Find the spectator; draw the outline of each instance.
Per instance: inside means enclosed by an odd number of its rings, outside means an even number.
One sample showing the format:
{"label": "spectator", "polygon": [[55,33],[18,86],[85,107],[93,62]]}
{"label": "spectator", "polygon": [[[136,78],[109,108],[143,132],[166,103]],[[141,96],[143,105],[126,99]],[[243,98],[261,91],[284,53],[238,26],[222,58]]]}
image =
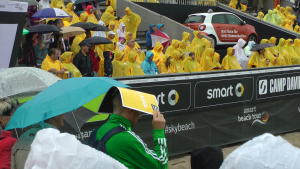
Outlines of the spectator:
{"label": "spectator", "polygon": [[80,22],[87,22],[88,21],[88,17],[86,13],[81,13],[80,16]]}
{"label": "spectator", "polygon": [[113,68],[112,61],[114,59],[114,55],[111,51],[107,51],[103,53],[104,57],[104,76],[107,77],[112,77],[113,72]]}
{"label": "spectator", "polygon": [[65,0],[52,0],[50,6],[52,8],[58,8],[64,10],[65,10],[64,1]]}
{"label": "spectator", "polygon": [[94,52],[95,50],[95,44],[92,44],[89,48],[88,54],[90,55],[93,66],[92,69],[93,69],[94,77],[98,77],[98,73],[99,67],[100,58],[97,53],[98,52]]}
{"label": "spectator", "polygon": [[128,32],[134,33],[133,34],[133,35],[132,39],[136,39],[136,32],[141,22],[141,20],[140,16],[132,12],[128,6],[125,10],[125,15],[122,20],[126,22],[124,23],[126,27],[127,31]]}
{"label": "spectator", "polygon": [[178,49],[178,50],[181,54],[185,54],[183,53],[187,54],[189,51],[187,47],[188,43],[184,40],[183,39],[180,43],[180,45]]}
{"label": "spectator", "polygon": [[295,39],[294,42],[294,46],[293,46],[296,53],[299,54],[300,54],[300,39]]}
{"label": "spectator", "polygon": [[138,76],[145,75],[145,72],[144,74],[142,67],[141,69],[141,65],[137,62],[136,61],[137,57],[138,59],[138,55],[134,52],[130,52],[128,58],[129,59],[125,62],[123,68],[124,66],[123,72],[124,70],[124,76]]}
{"label": "spectator", "polygon": [[215,53],[214,49],[210,48],[207,51],[205,56],[202,57],[205,57],[203,63],[202,70],[205,71],[211,71],[215,70],[222,69],[221,65],[219,68],[217,65],[216,66],[213,60],[214,54]]}
{"label": "spectator", "polygon": [[31,5],[33,6],[29,6],[29,9],[27,17],[30,21],[30,26],[33,26],[38,25],[38,21],[39,19],[38,18],[34,18],[32,17],[37,11],[37,6],[35,5]]}
{"label": "spectator", "polygon": [[275,24],[276,24],[276,23],[272,15],[272,10],[268,10],[268,14],[265,15],[264,20],[270,23]]}
{"label": "spectator", "polygon": [[[41,123],[43,122],[40,122],[33,125],[32,124],[32,128],[23,134],[21,136],[12,148],[11,161],[11,169],[24,169],[25,163],[29,154],[31,149],[31,145],[36,136],[37,132],[43,129]],[[50,128],[59,129],[64,125],[63,118],[64,114],[57,116],[56,116],[49,119],[45,120],[44,124],[44,128]],[[51,51],[51,50],[52,49],[48,50]]]}
{"label": "spectator", "polygon": [[60,74],[64,74],[65,71],[68,71],[67,67],[64,66],[58,59],[59,52],[58,51],[56,48],[50,48],[48,54],[46,57],[43,61],[41,66],[41,70],[42,69],[46,71],[51,72],[55,74],[59,74],[59,77],[62,78],[62,75]]}
{"label": "spectator", "polygon": [[178,51],[176,49],[173,53],[173,55],[171,61],[171,65],[173,69],[175,72],[176,73],[182,73],[184,72],[182,67],[181,63],[180,59],[181,60],[184,54],[182,54]]}
{"label": "spectator", "polygon": [[61,57],[62,59],[62,64],[69,70],[67,71],[71,71],[73,73],[73,77],[75,78],[78,77],[82,77],[81,73],[80,72],[75,66],[73,63],[74,55],[72,52],[64,52]]}
{"label": "spectator", "polygon": [[298,26],[299,28],[299,21],[297,20],[295,20],[293,26],[294,31],[297,32],[299,31],[295,31],[295,27]]}
{"label": "spectator", "polygon": [[[274,47],[267,48],[271,53],[272,54],[276,57],[277,63],[276,65],[279,66],[284,66],[286,65],[285,58],[280,54],[277,46],[272,46]],[[276,45],[276,43],[277,39],[275,37],[271,37],[269,41],[269,43],[271,43],[275,45]]]}
{"label": "spectator", "polygon": [[50,5],[49,0],[40,0],[39,3],[38,7],[39,5],[39,10],[45,9],[46,8],[50,8]]}
{"label": "spectator", "polygon": [[286,19],[285,14],[284,16],[285,8],[284,7],[280,7],[279,15],[284,19]]}
{"label": "spectator", "polygon": [[114,52],[118,51],[116,49],[116,44],[118,41],[115,42],[114,39],[115,41],[115,37],[116,33],[112,31],[109,31],[106,38],[113,42],[112,44],[104,44],[103,47],[103,52],[109,51],[114,53]]}
{"label": "spectator", "polygon": [[154,61],[153,62],[153,58],[154,54],[152,52],[148,51],[147,51],[145,60],[142,62],[141,66],[143,70],[146,75],[152,75],[159,74],[158,68],[157,67]]}
{"label": "spectator", "polygon": [[249,58],[248,58],[245,56],[243,47],[245,46],[246,42],[247,41],[244,41],[241,37],[238,41],[238,43],[234,46],[233,47],[235,50],[235,54],[234,54],[237,59],[237,60],[239,64],[242,68],[246,69],[248,64]]}
{"label": "spectator", "polygon": [[285,10],[284,15],[287,19],[288,17],[288,16],[292,15],[291,12],[292,8],[288,6],[287,6]]}
{"label": "spectator", "polygon": [[223,65],[225,70],[240,69],[241,69],[243,68],[239,65],[237,60],[235,56],[234,55],[235,51],[234,48],[230,47],[227,50],[227,55],[223,58],[222,62],[222,66]]}
{"label": "spectator", "polygon": [[88,18],[87,22],[91,22],[95,24],[98,24],[98,21],[96,17],[93,12],[93,6],[92,5],[88,5],[86,9],[86,12],[85,12]]}
{"label": "spectator", "polygon": [[[105,31],[95,31],[93,35],[93,37],[98,36],[96,37],[101,37],[106,38],[106,34]],[[102,21],[98,21],[98,25],[105,26],[104,22]]]}
{"label": "spectator", "polygon": [[116,26],[114,22],[112,20],[109,24],[108,28],[113,32],[115,33],[115,38],[114,36],[113,42],[117,43],[118,41],[119,43],[119,39],[118,35],[115,30],[116,30]]}
{"label": "spectator", "polygon": [[62,54],[66,51],[66,47],[67,46],[63,45],[63,36],[62,34],[58,34],[54,36],[54,42],[49,45],[49,48],[53,48],[57,49],[59,53],[58,58],[61,62],[61,54]]}
{"label": "spectator", "polygon": [[263,12],[259,12],[257,18],[260,19],[264,19],[264,13]]}
{"label": "spectator", "polygon": [[191,169],[219,169],[223,162],[223,154],[220,148],[214,146],[204,145],[206,146],[201,146],[194,149],[191,154]]}
{"label": "spectator", "polygon": [[279,12],[275,9],[274,9],[272,14],[273,18],[277,25],[280,25],[283,18],[279,15]]}
{"label": "spectator", "polygon": [[129,53],[132,52],[137,53],[137,51],[135,49],[135,45],[136,45],[134,41],[133,40],[129,40],[128,39],[127,44],[124,50],[125,58],[124,56],[124,61],[125,63],[128,59]]}
{"label": "spectator", "polygon": [[[269,48],[265,48],[265,50],[264,55],[266,59],[269,59],[269,63],[270,61],[272,65],[276,65],[277,63],[276,55],[275,57],[269,50]],[[269,40],[267,39],[262,39],[261,41],[261,45],[263,43],[269,43]]]}
{"label": "spectator", "polygon": [[0,101],[0,168],[3,169],[10,169],[11,163],[11,150],[17,139],[16,139],[12,137],[13,133],[10,131],[4,131],[3,132],[2,127],[5,128],[11,118],[13,114],[16,109],[16,105],[8,98],[1,98]]}
{"label": "spectator", "polygon": [[64,18],[63,19],[64,27],[67,27],[71,25],[72,23],[73,25],[72,21],[72,17],[66,17]]}
{"label": "spectator", "polygon": [[37,39],[38,43],[34,46],[34,53],[36,57],[37,61],[35,62],[37,62],[37,66],[40,67],[42,62],[45,58],[48,52],[48,50],[43,42],[43,34],[38,34]]}
{"label": "spectator", "polygon": [[115,53],[114,60],[112,62],[113,70],[112,77],[120,77],[124,76],[123,73],[123,69],[124,63],[123,61],[124,57],[124,53],[119,51]]}
{"label": "spectator", "polygon": [[173,39],[172,42],[173,43],[169,46],[168,47],[166,50],[165,55],[173,56],[174,51],[178,51],[179,45],[180,45],[180,41],[175,39]]}
{"label": "spectator", "polygon": [[165,55],[161,64],[160,65],[159,70],[160,74],[170,74],[175,73],[175,71],[173,67],[171,65],[171,61],[172,57],[167,55]]}
{"label": "spectator", "polygon": [[218,67],[222,67],[220,63],[220,54],[216,52],[215,51],[213,58],[213,63]]}
{"label": "spectator", "polygon": [[116,11],[117,9],[117,2],[116,4],[117,0],[106,0],[106,4],[107,6],[111,6],[113,9],[113,11]]}
{"label": "spectator", "polygon": [[153,49],[152,46],[152,41],[151,34],[153,34],[156,30],[156,25],[152,24],[150,24],[149,27],[149,29],[147,33],[146,34],[146,43],[147,49],[148,51]]}
{"label": "spectator", "polygon": [[103,52],[101,48],[102,45],[97,45],[96,48],[97,55],[100,57],[99,68],[98,73],[98,77],[103,77],[104,75],[104,59]]}
{"label": "spectator", "polygon": [[[184,71],[187,72],[198,72],[202,70],[200,69],[202,69],[200,65],[195,59],[195,54],[194,52],[190,52],[189,55],[189,56],[186,60],[184,68],[185,68]],[[213,50],[212,55],[214,51],[215,50]]]}
{"label": "spectator", "polygon": [[129,40],[133,40],[135,44],[134,47],[134,48],[138,54],[139,58],[138,56],[137,61],[140,65],[145,58],[145,54],[142,50],[139,44],[135,41],[134,41],[132,37],[134,35],[130,32],[126,32],[125,37],[126,42],[125,43],[126,45]]}
{"label": "spectator", "polygon": [[157,24],[157,29],[164,33],[167,37],[169,38],[169,37],[166,32],[164,32],[164,24]]}
{"label": "spectator", "polygon": [[191,51],[194,51],[195,47],[199,45],[201,45],[202,41],[201,39],[202,37],[202,33],[198,31],[194,31],[193,33],[194,35],[194,39],[192,40],[191,47]]}
{"label": "spectator", "polygon": [[85,41],[86,35],[85,33],[84,33],[80,35],[76,35],[73,41],[72,45],[71,50],[74,54],[75,55],[76,55],[80,52],[81,48],[80,49],[79,43],[83,41],[84,39]]}
{"label": "spectator", "polygon": [[293,44],[293,40],[291,39],[287,39],[285,45],[286,43],[285,48],[287,51],[289,53],[292,64],[293,65],[300,64],[300,58],[299,56],[295,51],[292,46]]}
{"label": "spectator", "polygon": [[[269,59],[266,59],[266,64],[265,62],[266,66],[267,67],[273,67],[274,66],[270,61]],[[276,59],[275,60],[276,62]]]}
{"label": "spectator", "polygon": [[34,39],[34,34],[32,33],[30,33],[26,35],[26,42],[22,45],[23,47],[23,56],[24,58],[23,63],[27,66],[31,67],[35,67],[37,66],[36,62],[36,58],[34,54],[34,42],[33,37]]}
{"label": "spectator", "polygon": [[284,28],[286,28],[287,19],[283,19],[281,22],[281,25],[280,26]]}
{"label": "spectator", "polygon": [[68,3],[67,5],[67,9],[65,10],[72,18],[72,24],[76,23],[80,21],[78,16],[75,14],[74,9],[74,4],[72,3]]}
{"label": "spectator", "polygon": [[78,68],[81,73],[83,77],[93,77],[93,71],[92,66],[93,64],[91,60],[89,53],[88,55],[89,48],[91,45],[85,41],[83,41],[79,43],[79,45],[81,48],[81,49],[77,55],[75,57],[73,61],[73,64]]}
{"label": "spectator", "polygon": [[90,0],[89,4],[90,2],[93,7],[94,11],[93,11],[95,16],[96,16],[97,21],[100,20],[101,16],[101,12],[99,6],[99,4],[97,0],[95,0],[91,2]]}
{"label": "spectator", "polygon": [[119,18],[114,16],[114,11],[112,7],[110,6],[108,6],[104,13],[102,15],[100,20],[104,22],[106,27],[111,21],[116,20]]}
{"label": "spectator", "polygon": [[119,39],[120,41],[120,38],[124,38],[125,40],[126,31],[126,27],[124,23],[122,23],[124,22],[120,23],[119,28],[116,32],[117,32]]}
{"label": "spectator", "polygon": [[248,67],[246,68],[259,68],[266,67],[265,63],[266,61],[265,62],[266,57],[264,56],[265,50],[266,49],[260,49],[262,50],[254,51],[254,52],[250,58],[248,63]]}
{"label": "spectator", "polygon": [[[128,108],[122,106],[122,99],[117,89],[113,96],[111,103],[113,106],[113,112],[107,122],[98,129],[97,134],[97,140],[99,140],[108,132],[112,129],[121,125],[126,131],[122,132],[116,134],[107,141],[105,145],[107,150],[108,155],[119,161],[127,167],[130,168],[161,168],[165,169],[168,168],[168,151],[166,143],[164,131],[165,125],[165,120],[162,114],[154,110],[153,115],[153,122],[152,122],[154,142],[154,150],[148,149],[146,145],[135,133],[131,131],[131,128],[135,126],[138,121],[140,117],[140,112],[132,109]],[[151,52],[148,51],[146,55]]]}
{"label": "spectator", "polygon": [[292,65],[292,61],[291,60],[290,55],[286,49],[285,46],[285,39],[283,38],[282,37],[279,41],[279,43],[277,47],[278,47],[279,54],[283,56],[285,59],[286,66],[287,65]]}
{"label": "spectator", "polygon": [[212,48],[212,43],[209,41],[205,41],[205,48],[200,61],[200,65],[203,66],[203,64],[205,57],[202,57],[208,55],[206,53],[209,48]]}
{"label": "spectator", "polygon": [[164,57],[163,51],[164,47],[162,45],[158,40],[155,45],[155,46],[151,52],[155,55],[154,56],[153,61],[156,63],[157,67],[160,67],[160,65]]}
{"label": "spectator", "polygon": [[118,43],[117,43],[119,50],[119,51],[123,52],[123,51],[125,48],[126,47],[125,42],[126,40],[123,38],[122,37]]}
{"label": "spectator", "polygon": [[183,32],[182,37],[182,41],[186,41],[186,48],[188,52],[191,51],[192,47],[190,41],[189,41],[191,37],[191,34],[187,32]]}

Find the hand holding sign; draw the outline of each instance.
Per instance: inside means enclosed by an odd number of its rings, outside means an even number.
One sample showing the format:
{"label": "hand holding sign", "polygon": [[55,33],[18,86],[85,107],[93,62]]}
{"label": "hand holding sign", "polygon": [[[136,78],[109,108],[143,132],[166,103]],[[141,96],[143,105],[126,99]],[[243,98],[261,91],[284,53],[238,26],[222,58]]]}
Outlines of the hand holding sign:
{"label": "hand holding sign", "polygon": [[158,109],[154,109],[153,114],[153,118],[152,125],[154,130],[157,129],[164,129],[166,124],[166,122],[163,115],[158,111],[156,110]]}

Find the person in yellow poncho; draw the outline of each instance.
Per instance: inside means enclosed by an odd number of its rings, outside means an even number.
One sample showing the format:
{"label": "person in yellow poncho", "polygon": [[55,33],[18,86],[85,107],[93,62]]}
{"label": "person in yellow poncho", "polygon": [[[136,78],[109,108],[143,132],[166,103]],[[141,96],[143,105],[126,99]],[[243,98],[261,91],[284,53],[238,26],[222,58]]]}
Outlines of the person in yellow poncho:
{"label": "person in yellow poncho", "polygon": [[263,19],[264,17],[264,13],[263,12],[259,12],[257,18],[259,19]]}
{"label": "person in yellow poncho", "polygon": [[171,65],[171,61],[172,57],[170,56],[165,55],[161,64],[160,63],[159,72],[161,74],[170,74],[175,73],[175,71],[173,67]]}
{"label": "person in yellow poncho", "polygon": [[67,9],[64,10],[72,17],[71,25],[72,24],[76,23],[80,21],[78,16],[75,14],[74,9],[74,4],[72,3],[68,3],[67,5]]}
{"label": "person in yellow poncho", "polygon": [[300,55],[300,39],[296,39],[295,38],[293,47],[295,52],[299,55]]}
{"label": "person in yellow poncho", "polygon": [[289,15],[290,17],[291,13],[292,8],[288,6],[286,6],[284,14],[284,15],[287,19]]}
{"label": "person in yellow poncho", "polygon": [[226,70],[241,69],[243,68],[239,65],[239,64],[235,56],[234,55],[235,51],[234,48],[230,47],[227,50],[227,55],[223,58],[222,63],[224,69]]}
{"label": "person in yellow poncho", "polygon": [[125,41],[126,39],[125,45],[127,45],[127,43],[129,40],[133,40],[135,44],[134,49],[137,51],[139,58],[137,58],[137,61],[140,65],[145,59],[145,52],[142,51],[140,45],[135,41],[134,41],[132,37],[133,37],[133,34],[130,32],[126,32],[125,37]]}
{"label": "person in yellow poncho", "polygon": [[221,64],[220,63],[220,54],[216,52],[215,52],[213,56],[213,62],[217,67],[222,68]]}
{"label": "person in yellow poncho", "polygon": [[123,18],[122,20],[126,27],[126,31],[129,32],[133,33],[133,35],[132,39],[136,39],[136,32],[141,22],[141,17],[138,15],[132,12],[130,8],[128,6],[125,10],[125,14],[126,14]]}
{"label": "person in yellow poncho", "polygon": [[100,58],[99,67],[98,73],[98,77],[103,77],[104,75],[104,63],[105,59],[103,55],[103,50],[101,49],[101,45],[96,45],[95,48],[95,50]]}
{"label": "person in yellow poncho", "polygon": [[197,72],[201,71],[201,67],[199,63],[195,60],[195,54],[194,52],[190,52],[189,55],[190,56],[186,58],[185,66],[183,67],[185,67],[184,70],[186,72]]}
{"label": "person in yellow poncho", "polygon": [[169,46],[168,46],[166,50],[165,55],[169,56],[173,56],[174,51],[178,50],[180,43],[180,41],[175,39],[173,39],[172,42],[173,43]]}
{"label": "person in yellow poncho", "polygon": [[88,5],[86,9],[85,15],[86,14],[88,18],[87,22],[91,22],[95,24],[99,24],[98,23],[97,19],[93,12],[93,6],[89,5]]}
{"label": "person in yellow poncho", "polygon": [[280,26],[284,28],[286,28],[287,19],[283,19],[281,22]]}
{"label": "person in yellow poncho", "polygon": [[117,0],[106,0],[106,4],[107,6],[111,6],[115,12],[117,9],[117,2],[116,4]]}
{"label": "person in yellow poncho", "polygon": [[294,28],[294,32],[299,33],[299,28],[300,28],[297,24]]}
{"label": "person in yellow poncho", "polygon": [[203,53],[201,57],[200,64],[202,67],[203,65],[203,64],[205,57],[207,54],[206,53],[209,48],[212,48],[212,43],[210,41],[206,41],[205,46],[204,52]]}
{"label": "person in yellow poncho", "polygon": [[205,52],[206,47],[206,43],[209,42],[206,38],[202,38],[200,42],[200,45],[196,46],[193,51],[195,53],[196,57],[196,60],[199,64],[201,61],[201,60],[204,50]]}
{"label": "person in yellow poncho", "polygon": [[275,24],[276,24],[276,23],[272,15],[273,11],[272,13],[272,10],[268,10],[268,14],[265,15],[264,20],[270,23]]}
{"label": "person in yellow poncho", "polygon": [[124,70],[124,76],[138,76],[145,75],[145,74],[140,64],[137,63],[136,60],[138,57],[136,53],[134,52],[130,52],[128,58],[128,59],[124,64],[123,72]]}
{"label": "person in yellow poncho", "polygon": [[185,40],[181,40],[183,41],[180,41],[180,44],[178,50],[181,54],[185,53],[186,54],[189,52],[187,48],[187,42]]}
{"label": "person in yellow poncho", "polygon": [[[270,48],[265,48],[265,50],[264,55],[266,59],[269,59],[269,63],[270,61],[272,65],[276,65],[277,63],[277,59],[272,53],[269,49]],[[269,40],[267,39],[262,39],[261,42],[261,44],[265,43],[269,43]]]}
{"label": "person in yellow poncho", "polygon": [[273,18],[277,25],[280,25],[283,18],[279,15],[279,12],[275,9],[274,9],[272,14]]}
{"label": "person in yellow poncho", "polygon": [[287,29],[293,31],[292,22],[291,20],[288,20],[285,27]]}
{"label": "person in yellow poncho", "polygon": [[286,65],[292,65],[292,61],[291,60],[290,55],[286,49],[285,46],[285,39],[283,38],[282,37],[279,41],[279,43],[277,47],[277,48],[279,52],[284,58],[285,59]]}
{"label": "person in yellow poncho", "polygon": [[203,62],[202,70],[205,71],[211,71],[219,68],[213,63],[214,49],[210,48],[207,51],[205,56],[202,57],[204,57]]}
{"label": "person in yellow poncho", "polygon": [[104,22],[105,23],[105,27],[106,26],[112,21],[117,19],[118,18],[114,16],[114,11],[112,7],[110,6],[108,6],[104,13],[102,15],[100,20]]}
{"label": "person in yellow poncho", "polygon": [[[111,21],[109,24],[108,28],[115,33],[116,33],[113,41],[116,43],[119,42],[119,38],[117,34],[115,29],[116,27],[114,26],[116,26],[114,21]],[[109,32],[106,32],[106,36],[108,33]]]}
{"label": "person in yellow poncho", "polygon": [[80,16],[80,22],[87,22],[88,21],[88,17],[86,13],[81,13]]}
{"label": "person in yellow poncho", "polygon": [[183,32],[182,37],[182,41],[186,41],[186,46],[187,52],[188,52],[192,51],[192,47],[190,41],[189,41],[191,37],[191,34],[187,32]]}
{"label": "person in yellow poncho", "polygon": [[[272,46],[274,47],[265,48],[268,49],[275,57],[276,55],[276,59],[277,61],[276,66],[282,66],[286,65],[285,58],[280,54],[277,46]],[[271,43],[275,45],[276,45],[276,43],[277,39],[275,37],[271,37],[269,41],[269,43]]]}
{"label": "person in yellow poncho", "polygon": [[68,71],[67,67],[62,64],[58,59],[59,55],[59,53],[57,49],[51,48],[53,49],[49,49],[49,51],[46,57],[43,61],[41,67],[41,69],[46,71],[51,72],[55,74],[60,74],[58,75],[61,79],[62,77],[62,73],[63,75],[65,71]]}
{"label": "person in yellow poncho", "polygon": [[74,54],[71,52],[65,52],[61,55],[62,63],[63,65],[67,67],[68,71],[71,71],[73,73],[73,77],[75,78],[78,77],[82,77],[81,73],[80,72],[77,68],[72,62],[73,62]]}
{"label": "person in yellow poncho", "polygon": [[[294,25],[295,21],[297,18],[293,13],[291,16],[292,25]],[[298,22],[299,22],[299,21],[298,20]]]}
{"label": "person in yellow poncho", "polygon": [[58,8],[64,10],[65,10],[64,1],[62,0],[52,0],[50,4],[50,7],[53,8]]}
{"label": "person in yellow poncho", "polygon": [[124,57],[124,53],[119,51],[117,52],[116,52],[114,56],[114,60],[112,62],[113,68],[113,72],[112,77],[119,77],[124,76],[123,70],[124,64],[124,62],[122,61]]}
{"label": "person in yellow poncho", "polygon": [[171,61],[171,66],[172,66],[175,73],[181,73],[185,72],[183,70],[182,64],[181,66],[181,61],[180,61],[184,54],[182,54],[178,51],[175,50],[173,53],[173,55]]}
{"label": "person in yellow poncho", "polygon": [[118,51],[119,51],[119,50],[116,44],[117,42],[115,41],[115,37],[116,33],[112,31],[109,31],[107,36],[105,37],[114,43],[108,44],[106,44],[100,45],[103,52],[110,51],[114,53]]}
{"label": "person in yellow poncho", "polygon": [[[71,25],[72,19],[72,15],[71,17],[67,17],[63,18],[64,27],[67,27]],[[72,22],[72,24],[73,24],[73,23]]]}
{"label": "person in yellow poncho", "polygon": [[163,52],[162,52],[164,48],[163,47],[162,45],[158,40],[155,45],[155,46],[151,52],[154,54],[153,60],[156,64],[158,68],[159,68],[162,61],[164,57],[164,56]]}
{"label": "person in yellow poncho", "polygon": [[[126,44],[125,49],[123,51],[125,54],[125,56],[123,60],[125,63],[128,59],[130,51],[131,52],[133,52],[137,54],[138,55],[137,51],[135,47],[135,43],[134,40],[128,40]],[[141,64],[141,60],[138,58],[137,57],[137,61],[140,65]]]}
{"label": "person in yellow poncho", "polygon": [[285,48],[287,51],[289,53],[292,64],[293,65],[300,64],[300,58],[299,56],[295,51],[292,46],[293,42],[293,41],[292,39],[288,39],[287,41],[286,39],[286,43]]}
{"label": "person in yellow poncho", "polygon": [[280,5],[277,5],[276,8],[273,9],[275,9],[279,11],[280,11]]}
{"label": "person in yellow poncho", "polygon": [[279,14],[283,19],[286,19],[284,12],[285,12],[285,8],[284,7],[280,7]]}
{"label": "person in yellow poncho", "polygon": [[194,36],[194,40],[193,38],[191,45],[192,49],[190,50],[194,51],[195,47],[201,45],[202,45],[203,40],[201,39],[204,38],[204,39],[206,38],[202,37],[202,33],[199,31],[195,31],[193,32]]}
{"label": "person in yellow poncho", "polygon": [[258,51],[254,51],[249,60],[247,68],[259,68],[266,67],[266,57],[264,56],[265,50],[266,49],[262,49]]}
{"label": "person in yellow poncho", "polygon": [[76,35],[73,41],[71,48],[71,50],[74,54],[75,57],[79,52],[81,48],[80,49],[79,43],[85,39],[86,38],[86,34],[84,33],[85,34],[77,35]]}

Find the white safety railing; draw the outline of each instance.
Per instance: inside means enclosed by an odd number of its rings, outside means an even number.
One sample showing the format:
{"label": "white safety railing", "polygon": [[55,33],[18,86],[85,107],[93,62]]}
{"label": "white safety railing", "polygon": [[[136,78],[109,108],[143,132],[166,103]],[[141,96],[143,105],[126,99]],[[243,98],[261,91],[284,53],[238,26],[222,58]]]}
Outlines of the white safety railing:
{"label": "white safety railing", "polygon": [[63,79],[66,79],[73,78],[73,72],[71,71],[67,71],[63,73],[57,73],[59,74],[56,73],[52,73],[55,75]]}

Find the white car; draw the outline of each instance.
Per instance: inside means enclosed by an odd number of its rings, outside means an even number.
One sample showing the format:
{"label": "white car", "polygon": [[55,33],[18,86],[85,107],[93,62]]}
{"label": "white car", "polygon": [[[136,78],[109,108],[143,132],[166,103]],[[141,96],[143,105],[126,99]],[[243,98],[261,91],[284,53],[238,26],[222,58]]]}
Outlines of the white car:
{"label": "white car", "polygon": [[198,30],[204,34],[214,39],[216,45],[233,45],[237,43],[240,38],[246,41],[253,41],[257,43],[258,37],[254,27],[248,24],[233,13],[223,12],[215,12],[213,13],[198,13],[189,15],[184,24],[184,25],[193,29]]}

